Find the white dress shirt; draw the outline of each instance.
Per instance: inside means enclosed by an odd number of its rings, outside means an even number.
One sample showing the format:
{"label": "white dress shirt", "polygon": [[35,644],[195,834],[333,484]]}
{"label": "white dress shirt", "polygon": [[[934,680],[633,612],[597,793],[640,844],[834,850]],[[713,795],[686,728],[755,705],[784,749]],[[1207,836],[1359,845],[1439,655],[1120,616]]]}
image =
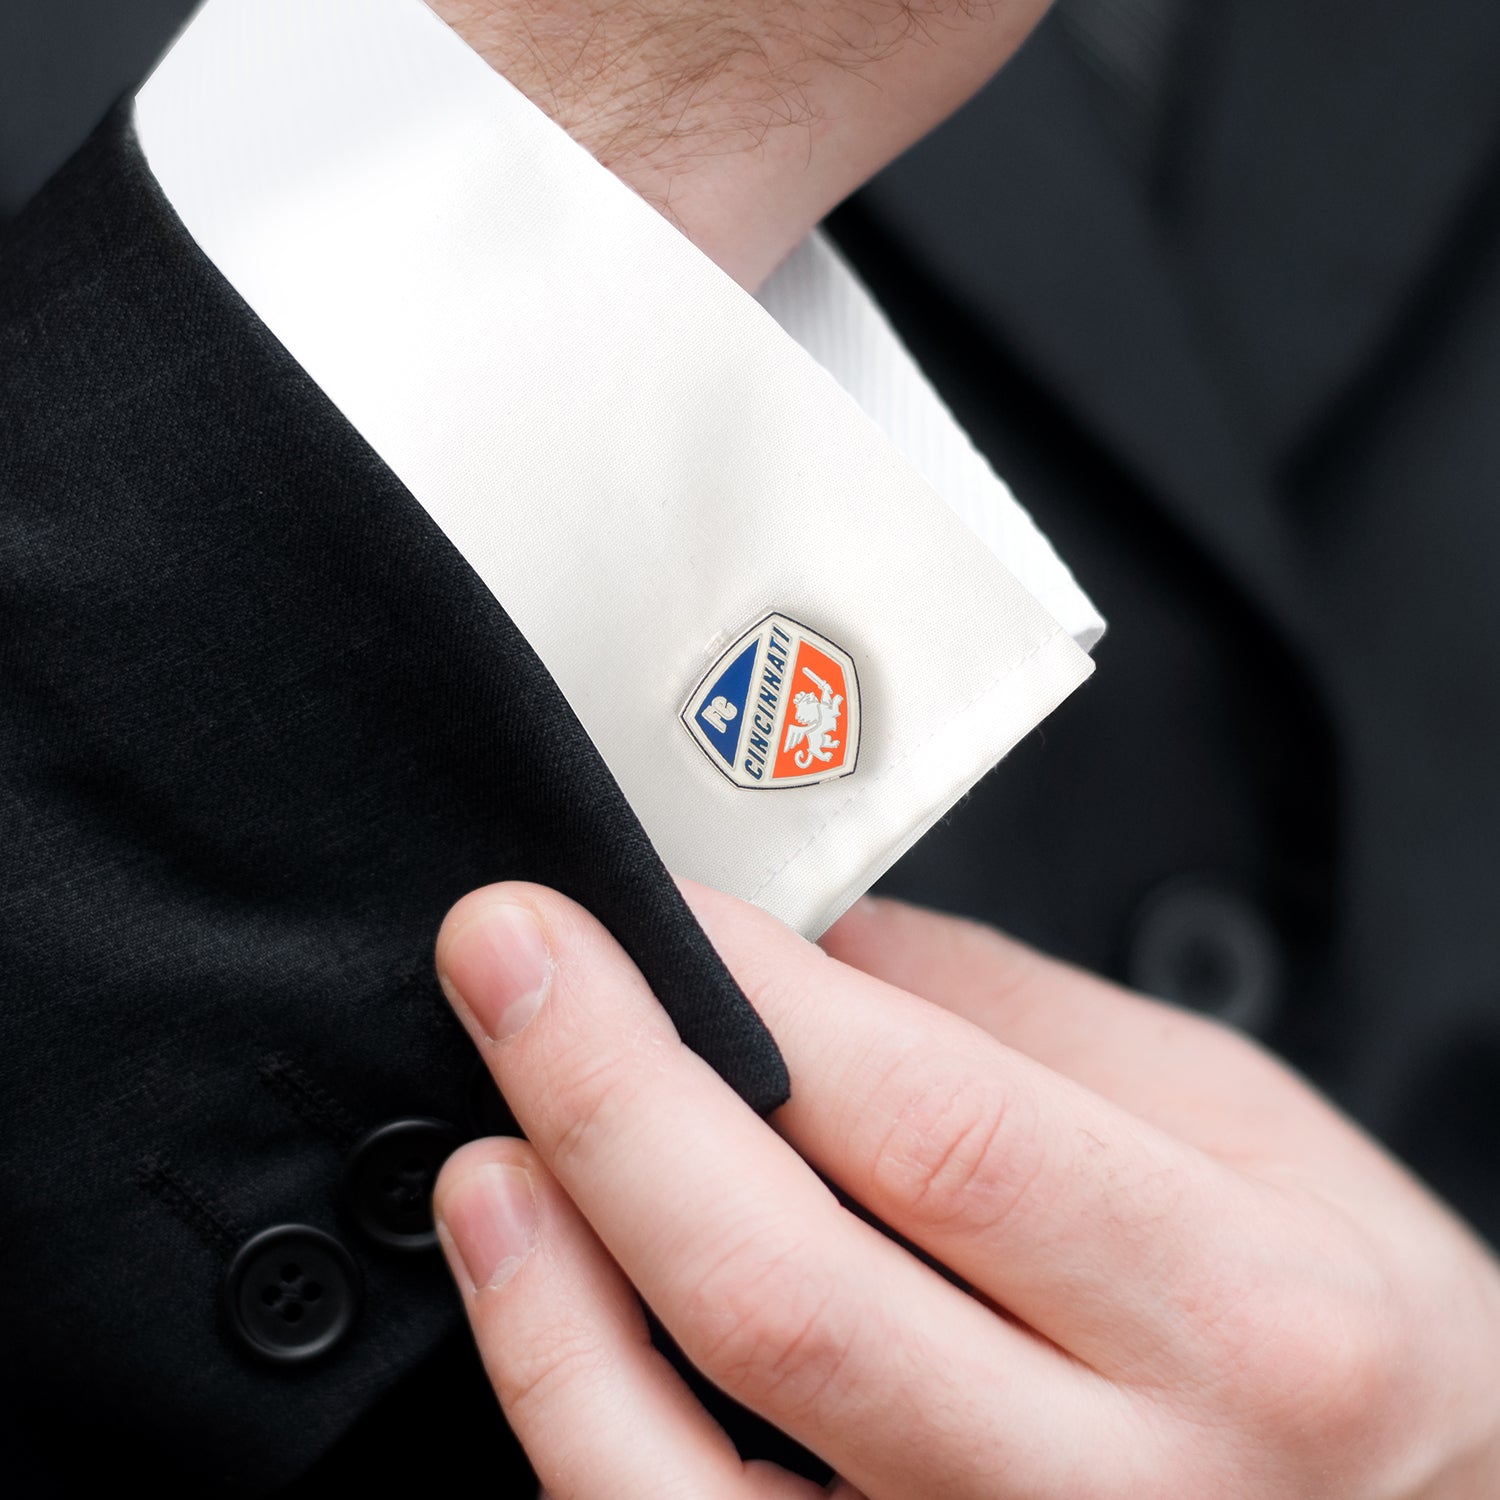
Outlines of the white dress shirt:
{"label": "white dress shirt", "polygon": [[[487,65],[419,0],[207,0],[135,101],[144,155],[184,226],[231,284],[420,502],[509,613],[565,693],[670,868],[757,902],[810,936],[822,930],[1085,676],[1103,623],[1049,545],[965,437],[827,240],[814,234],[753,298]],[[690,697],[739,637],[773,612],[804,624],[853,658],[859,701],[842,706],[839,729],[859,723],[857,760],[847,774],[808,785],[737,787],[689,733]]]}

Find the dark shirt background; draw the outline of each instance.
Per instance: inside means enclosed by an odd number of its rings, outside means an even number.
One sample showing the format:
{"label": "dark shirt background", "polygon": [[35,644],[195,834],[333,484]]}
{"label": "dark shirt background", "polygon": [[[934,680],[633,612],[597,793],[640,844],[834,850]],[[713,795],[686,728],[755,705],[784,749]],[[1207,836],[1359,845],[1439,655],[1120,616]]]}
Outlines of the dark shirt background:
{"label": "dark shirt background", "polygon": [[120,94],[135,86],[194,7],[188,0],[0,0],[0,218],[12,216],[79,144]]}

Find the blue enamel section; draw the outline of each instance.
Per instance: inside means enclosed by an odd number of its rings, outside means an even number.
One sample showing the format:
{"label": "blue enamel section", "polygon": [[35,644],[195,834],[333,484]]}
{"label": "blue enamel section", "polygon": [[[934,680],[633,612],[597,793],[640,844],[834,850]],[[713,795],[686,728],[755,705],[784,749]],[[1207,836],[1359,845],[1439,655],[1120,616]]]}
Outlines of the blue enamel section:
{"label": "blue enamel section", "polygon": [[745,716],[745,709],[760,643],[758,637],[746,647],[705,690],[695,717],[708,742],[729,765],[733,766]]}

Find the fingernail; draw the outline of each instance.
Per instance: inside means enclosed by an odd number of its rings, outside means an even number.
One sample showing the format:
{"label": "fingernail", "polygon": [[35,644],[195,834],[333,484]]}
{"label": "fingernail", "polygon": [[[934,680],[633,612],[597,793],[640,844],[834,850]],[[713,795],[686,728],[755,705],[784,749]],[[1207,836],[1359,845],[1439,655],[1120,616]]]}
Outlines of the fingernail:
{"label": "fingernail", "polygon": [[538,1011],[550,987],[553,962],[539,922],[526,907],[498,902],[463,926],[444,947],[440,979],[449,996],[472,1014],[484,1035],[491,1041],[503,1040],[519,1032]]}
{"label": "fingernail", "polygon": [[530,1174],[521,1166],[487,1162],[460,1178],[445,1195],[438,1229],[449,1239],[472,1290],[497,1288],[508,1281],[524,1261],[537,1241],[537,1210]]}

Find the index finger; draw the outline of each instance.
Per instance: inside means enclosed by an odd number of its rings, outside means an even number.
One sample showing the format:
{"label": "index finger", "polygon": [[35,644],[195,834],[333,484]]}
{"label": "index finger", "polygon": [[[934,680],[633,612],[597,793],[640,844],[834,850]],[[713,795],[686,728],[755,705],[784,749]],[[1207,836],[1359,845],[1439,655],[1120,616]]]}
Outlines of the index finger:
{"label": "index finger", "polygon": [[1129,1381],[1202,1368],[1207,1356],[1200,1331],[1256,1276],[1255,1256],[1277,1261],[1262,1193],[1231,1169],[948,1011],[835,961],[756,908],[718,892],[683,883],[688,902],[784,1051],[794,1090],[774,1121],[804,1156],[887,1224],[1041,1333],[1099,1371]]}
{"label": "index finger", "polygon": [[[528,1137],[685,1352],[716,1383],[811,1448],[868,1494],[996,1494],[992,1479],[975,1488],[972,1442],[956,1443],[954,1433],[1004,1425],[994,1436],[1013,1463],[1020,1493],[1049,1493],[1077,1447],[1071,1435],[1124,1420],[1117,1393],[1038,1338],[1000,1319],[842,1208],[806,1164],[681,1042],[637,971],[602,926],[575,904],[539,887],[508,885],[474,893],[450,912],[437,945],[440,974]],[[1070,1492],[1086,1496],[1092,1487],[1082,1466]]]}
{"label": "index finger", "polygon": [[1122,988],[1099,976],[1059,961],[983,924],[885,898],[866,898],[823,935],[820,945],[839,961],[967,1019],[1011,1047],[1214,1157],[1239,1159],[1276,1152],[1289,1161],[1336,1156],[1339,1172],[1359,1172],[1366,1153],[1328,1107],[1255,1042],[1216,1020]]}

